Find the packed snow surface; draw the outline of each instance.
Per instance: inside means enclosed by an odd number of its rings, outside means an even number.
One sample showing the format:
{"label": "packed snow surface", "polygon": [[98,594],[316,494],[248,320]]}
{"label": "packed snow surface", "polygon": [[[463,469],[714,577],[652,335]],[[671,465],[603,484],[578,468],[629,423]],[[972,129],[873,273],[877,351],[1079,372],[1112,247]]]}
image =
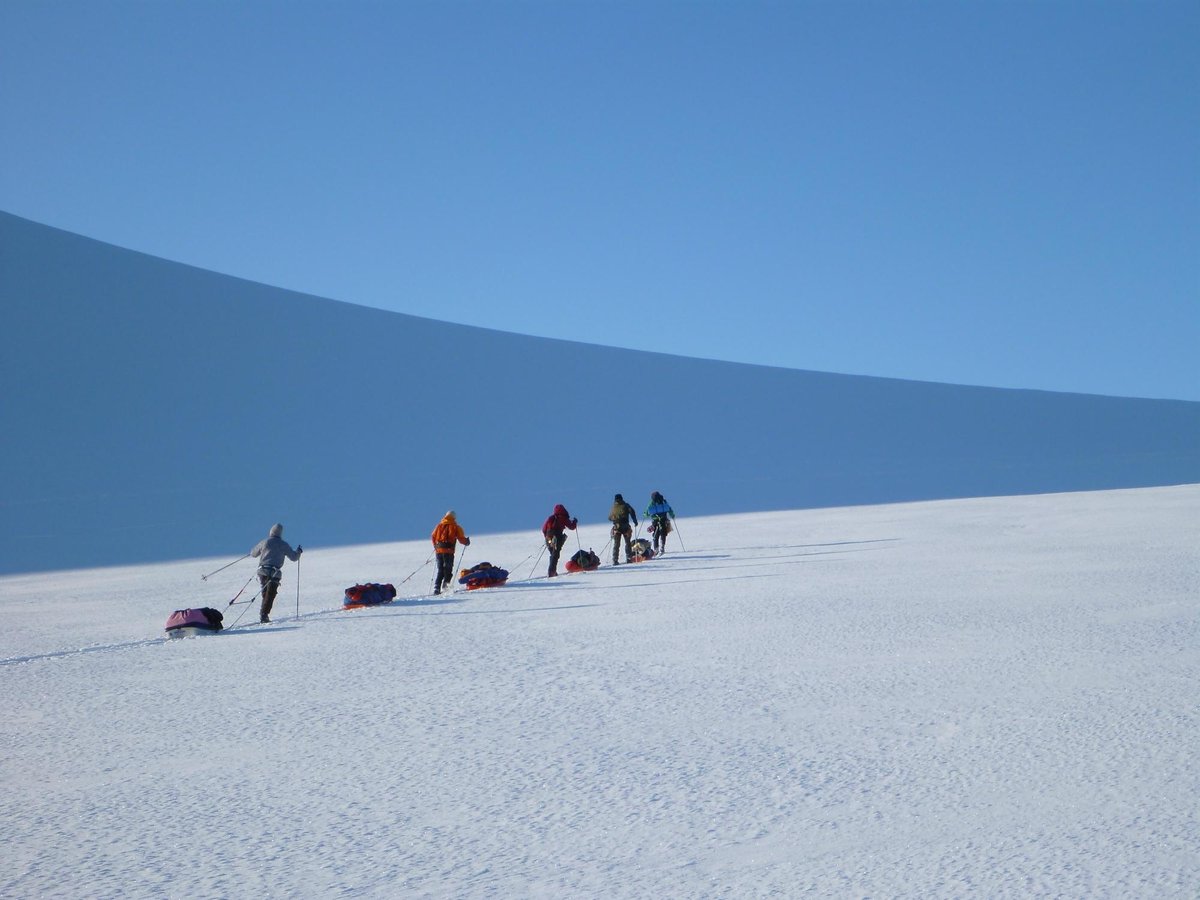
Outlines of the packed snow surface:
{"label": "packed snow surface", "polygon": [[[1200,594],[1200,486],[683,519],[664,558],[612,568],[547,580],[537,532],[476,536],[461,564],[489,561],[513,570],[508,586],[414,600],[433,580],[426,542],[307,550],[299,568],[288,562],[273,624],[261,626],[240,602],[227,611],[238,626],[218,636],[165,641],[161,626],[176,607],[225,606],[254,571],[248,559],[205,581],[200,578],[265,537],[267,520],[225,559],[0,578],[0,705],[4,717],[0,796],[0,895],[7,897],[964,897],[1195,897],[1200,889]],[[396,583],[402,598],[385,607],[342,612],[343,589],[366,580]],[[603,548],[605,526],[582,524],[582,547]]]}

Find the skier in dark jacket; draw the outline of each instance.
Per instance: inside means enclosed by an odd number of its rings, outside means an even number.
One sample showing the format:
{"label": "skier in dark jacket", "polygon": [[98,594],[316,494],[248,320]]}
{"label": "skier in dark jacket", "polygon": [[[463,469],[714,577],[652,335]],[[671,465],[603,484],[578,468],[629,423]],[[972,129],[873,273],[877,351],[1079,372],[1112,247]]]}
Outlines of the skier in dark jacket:
{"label": "skier in dark jacket", "polygon": [[542,532],[550,553],[548,577],[555,577],[557,573],[557,564],[563,547],[566,541],[565,529],[575,530],[577,526],[577,519],[571,517],[564,505],[558,504],[543,525]]}
{"label": "skier in dark jacket", "polygon": [[615,497],[608,519],[613,523],[611,532],[613,553],[613,566],[619,565],[618,560],[621,538],[624,539],[625,554],[626,562],[629,563],[633,554],[631,545],[632,529],[638,525],[638,520],[634,508],[625,501],[619,492]]}
{"label": "skier in dark jacket", "polygon": [[652,492],[650,504],[644,512],[644,517],[650,519],[650,530],[653,540],[653,550],[659,554],[665,552],[667,537],[672,531],[672,522],[675,517],[674,511],[659,491]]}
{"label": "skier in dark jacket", "polygon": [[283,526],[277,523],[271,527],[268,537],[259,543],[251,550],[250,555],[259,559],[260,563],[257,571],[261,586],[260,623],[268,623],[270,613],[280,585],[283,564],[285,559],[298,561],[303,549],[299,545],[295,550],[282,538]]}

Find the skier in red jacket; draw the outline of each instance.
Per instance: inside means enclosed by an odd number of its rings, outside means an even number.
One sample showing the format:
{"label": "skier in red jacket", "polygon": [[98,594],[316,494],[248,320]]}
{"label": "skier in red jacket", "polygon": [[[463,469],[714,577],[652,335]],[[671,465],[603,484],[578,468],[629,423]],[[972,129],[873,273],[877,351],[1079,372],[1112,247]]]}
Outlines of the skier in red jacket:
{"label": "skier in red jacket", "polygon": [[543,535],[550,553],[548,577],[555,577],[557,573],[557,565],[561,551],[566,541],[565,529],[575,530],[577,526],[577,519],[571,517],[563,504],[558,504],[545,522],[542,529]]}

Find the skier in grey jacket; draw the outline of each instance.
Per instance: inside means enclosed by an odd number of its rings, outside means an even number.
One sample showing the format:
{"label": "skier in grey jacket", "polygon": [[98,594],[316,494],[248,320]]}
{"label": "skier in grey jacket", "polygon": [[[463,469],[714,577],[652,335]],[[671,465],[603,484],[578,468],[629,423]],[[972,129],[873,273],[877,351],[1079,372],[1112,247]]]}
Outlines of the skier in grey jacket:
{"label": "skier in grey jacket", "polygon": [[295,550],[282,538],[283,526],[277,523],[271,527],[268,537],[256,545],[251,551],[250,555],[261,560],[257,573],[262,587],[261,592],[260,623],[270,622],[269,615],[280,585],[284,560],[298,561],[302,552],[302,547],[298,545]]}

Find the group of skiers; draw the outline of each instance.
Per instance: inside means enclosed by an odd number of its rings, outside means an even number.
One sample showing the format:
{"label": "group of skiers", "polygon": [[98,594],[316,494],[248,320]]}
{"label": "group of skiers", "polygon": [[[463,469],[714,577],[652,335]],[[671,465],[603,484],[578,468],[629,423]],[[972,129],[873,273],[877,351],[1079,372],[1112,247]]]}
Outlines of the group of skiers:
{"label": "group of skiers", "polygon": [[[260,623],[267,623],[280,585],[284,560],[299,561],[303,548],[299,545],[294,549],[282,538],[283,526],[277,523],[271,527],[268,537],[251,549],[250,555],[260,560],[258,575],[261,586]],[[448,510],[431,534],[437,564],[432,592],[437,595],[452,583],[457,545],[470,546],[471,541],[457,520],[455,510]],[[617,493],[607,519],[611,522],[612,564],[619,565],[619,552],[623,539],[626,564],[635,557],[631,542],[634,528],[639,525],[636,511]],[[549,557],[548,577],[555,577],[562,550],[566,542],[566,530],[576,530],[579,521],[570,515],[564,505],[558,503],[541,528]],[[676,514],[659,491],[653,491],[642,520],[648,520],[655,554],[662,554]]]}
{"label": "group of skiers", "polygon": [[[608,518],[611,524],[612,565],[619,565],[619,555],[622,540],[624,544],[626,563],[632,562],[634,555],[632,541],[633,529],[639,525],[636,512],[618,492],[614,499]],[[549,554],[548,577],[555,577],[562,549],[566,541],[566,529],[575,530],[579,521],[570,516],[564,505],[558,504],[543,525],[542,532]],[[675,516],[673,509],[660,492],[654,491],[651,495],[650,503],[643,515],[645,519],[649,519],[654,551],[658,554],[665,551],[667,536],[672,530],[671,523]]]}
{"label": "group of skiers", "polygon": [[[619,552],[622,540],[624,544],[626,563],[630,562],[634,554],[632,543],[633,531],[639,524],[634,508],[619,493],[614,496],[614,501],[608,519],[612,524],[612,543],[613,565],[619,565]],[[650,504],[643,513],[643,520],[649,519],[649,530],[653,540],[652,549],[656,555],[665,552],[667,537],[671,532],[674,512],[661,493],[656,491],[651,494]]]}
{"label": "group of skiers", "polygon": [[[470,541],[450,510],[430,535],[438,558],[438,569],[434,584],[435,595],[451,582],[453,575],[453,562],[458,542],[469,547]],[[633,529],[639,525],[636,510],[617,493],[607,519],[612,523],[611,531],[612,563],[618,566],[621,545],[623,540],[626,564],[633,560],[634,554],[632,543]],[[567,540],[566,531],[577,529],[578,519],[570,515],[564,504],[557,504],[542,526],[543,539],[549,554],[548,577],[556,577],[561,554]],[[653,540],[653,549],[656,554],[664,552],[675,514],[672,508],[659,491],[651,493],[650,503],[643,515],[650,521],[650,530]]]}
{"label": "group of skiers", "polygon": [[[611,529],[612,565],[619,565],[620,548],[624,543],[626,564],[634,560],[635,553],[632,544],[633,530],[640,524],[635,510],[618,492],[614,498],[608,517],[612,525]],[[577,519],[571,517],[563,504],[558,504],[543,525],[542,533],[550,554],[548,576],[555,577],[561,552],[566,540],[566,529],[574,530],[578,525]],[[650,502],[643,514],[643,519],[648,521],[655,554],[665,553],[667,536],[671,533],[675,512],[659,491],[651,494]]]}

